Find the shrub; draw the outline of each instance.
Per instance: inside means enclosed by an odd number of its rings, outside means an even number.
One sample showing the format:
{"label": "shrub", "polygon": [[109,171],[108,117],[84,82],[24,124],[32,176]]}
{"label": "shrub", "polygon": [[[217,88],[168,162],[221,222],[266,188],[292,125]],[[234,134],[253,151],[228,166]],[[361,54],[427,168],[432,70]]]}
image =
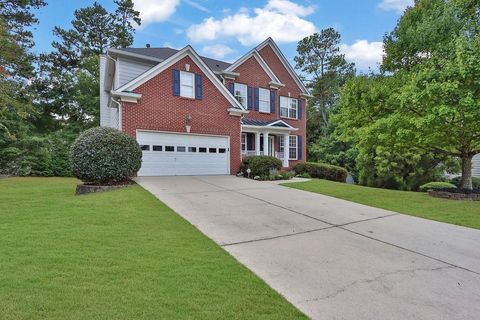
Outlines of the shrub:
{"label": "shrub", "polygon": [[425,192],[429,190],[433,190],[452,189],[456,189],[456,186],[453,184],[446,182],[430,182],[420,186],[419,189],[420,191]]}
{"label": "shrub", "polygon": [[137,142],[131,137],[113,128],[100,127],[96,127],[83,132],[75,141],[71,149],[71,158],[72,170],[75,176],[86,183],[97,184],[110,184],[125,181],[134,176],[139,169],[141,165],[142,152]]}
{"label": "shrub", "polygon": [[249,177],[262,176],[269,176],[272,170],[280,170],[282,167],[282,161],[277,158],[270,156],[251,156],[243,159],[241,167],[241,170],[244,174],[244,176],[247,176],[247,169],[250,168],[251,172]]}
{"label": "shrub", "polygon": [[345,182],[348,175],[347,169],[340,167],[321,163],[307,162],[305,163],[299,163],[294,166],[293,169],[297,174],[301,175],[308,174],[310,177],[323,179],[340,182]]}
{"label": "shrub", "polygon": [[[472,183],[473,189],[480,189],[480,177],[472,177]],[[461,180],[461,176],[453,178],[449,181],[457,187],[460,187]]]}

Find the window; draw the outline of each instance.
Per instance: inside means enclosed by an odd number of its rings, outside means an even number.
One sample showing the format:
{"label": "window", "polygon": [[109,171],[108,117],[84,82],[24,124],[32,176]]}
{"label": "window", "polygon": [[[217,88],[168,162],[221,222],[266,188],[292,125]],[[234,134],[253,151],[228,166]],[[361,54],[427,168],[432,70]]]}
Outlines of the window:
{"label": "window", "polygon": [[289,159],[297,160],[297,136],[289,136]]}
{"label": "window", "polygon": [[194,74],[189,72],[180,71],[180,96],[190,98],[194,98]]}
{"label": "window", "polygon": [[297,119],[298,100],[296,99],[291,98],[287,97],[280,97],[280,116],[290,118]]}
{"label": "window", "polygon": [[285,143],[284,136],[279,136],[279,152],[284,152],[285,150]]}
{"label": "window", "polygon": [[174,146],[165,146],[165,151],[168,152],[173,152],[174,150]]}
{"label": "window", "polygon": [[205,147],[200,147],[199,150],[200,153],[206,153],[207,152],[207,148]]}
{"label": "window", "polygon": [[217,149],[215,148],[209,148],[209,153],[217,153]]}
{"label": "window", "polygon": [[162,146],[160,145],[153,145],[152,148],[153,151],[162,151]]}
{"label": "window", "polygon": [[259,112],[270,113],[270,91],[266,89],[260,88],[259,89]]}
{"label": "window", "polygon": [[188,147],[188,152],[196,152],[197,150],[197,148],[195,147]]}
{"label": "window", "polygon": [[186,152],[186,147],[184,146],[177,146],[177,152]]}
{"label": "window", "polygon": [[241,149],[242,151],[246,151],[247,149],[247,135],[246,133],[242,133],[241,138]]}
{"label": "window", "polygon": [[247,87],[245,84],[235,83],[234,84],[234,95],[236,99],[240,102],[240,104],[246,108],[247,108]]}
{"label": "window", "polygon": [[148,145],[142,145],[140,146],[142,151],[149,151],[150,150],[150,146]]}
{"label": "window", "polygon": [[226,149],[224,148],[219,148],[218,151],[220,153],[226,153]]}

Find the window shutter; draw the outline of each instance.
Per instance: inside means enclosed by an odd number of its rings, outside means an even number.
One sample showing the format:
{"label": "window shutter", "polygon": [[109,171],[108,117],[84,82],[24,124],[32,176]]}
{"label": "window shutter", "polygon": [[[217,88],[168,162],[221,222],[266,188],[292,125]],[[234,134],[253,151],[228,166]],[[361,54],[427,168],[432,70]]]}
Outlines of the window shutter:
{"label": "window shutter", "polygon": [[178,70],[173,69],[172,72],[172,85],[173,95],[175,96],[179,96],[180,94],[180,71]]}
{"label": "window shutter", "polygon": [[233,96],[234,94],[234,84],[232,81],[229,85],[229,91],[230,91]]}
{"label": "window shutter", "polygon": [[298,104],[297,117],[298,119],[302,119],[302,99],[298,99],[297,102],[298,100]]}
{"label": "window shutter", "polygon": [[202,100],[202,75],[200,74],[195,74],[195,99],[200,100]]}
{"label": "window shutter", "polygon": [[259,111],[259,88],[254,88],[254,109],[255,111]]}
{"label": "window shutter", "polygon": [[247,108],[248,110],[252,110],[253,98],[252,96],[253,92],[252,93],[253,89],[250,85],[247,89]]}
{"label": "window shutter", "polygon": [[275,112],[275,105],[276,95],[275,91],[270,91],[270,111],[273,115]]}
{"label": "window shutter", "polygon": [[246,145],[246,149],[248,150],[252,150],[253,148],[252,140],[253,136],[253,135],[247,133]]}
{"label": "window shutter", "polygon": [[302,160],[302,136],[298,135],[300,136],[297,136],[297,149],[298,153],[297,158],[298,160]]}

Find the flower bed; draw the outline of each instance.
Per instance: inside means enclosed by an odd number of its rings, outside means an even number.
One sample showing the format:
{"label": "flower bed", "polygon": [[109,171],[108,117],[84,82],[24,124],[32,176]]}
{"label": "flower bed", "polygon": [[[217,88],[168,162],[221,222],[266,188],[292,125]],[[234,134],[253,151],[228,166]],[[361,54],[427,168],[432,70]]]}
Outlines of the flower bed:
{"label": "flower bed", "polygon": [[478,189],[471,190],[465,189],[437,189],[435,190],[428,190],[429,197],[430,196],[440,198],[450,199],[455,200],[467,200],[480,201],[480,190]]}

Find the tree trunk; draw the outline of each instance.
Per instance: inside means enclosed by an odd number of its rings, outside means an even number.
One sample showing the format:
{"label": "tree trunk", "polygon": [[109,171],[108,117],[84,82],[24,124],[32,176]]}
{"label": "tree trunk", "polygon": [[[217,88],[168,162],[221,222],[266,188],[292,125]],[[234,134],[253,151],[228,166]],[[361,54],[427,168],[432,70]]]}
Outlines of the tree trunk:
{"label": "tree trunk", "polygon": [[472,156],[468,155],[463,155],[462,158],[462,176],[461,181],[460,188],[465,189],[469,189],[469,190],[473,189],[472,182]]}

